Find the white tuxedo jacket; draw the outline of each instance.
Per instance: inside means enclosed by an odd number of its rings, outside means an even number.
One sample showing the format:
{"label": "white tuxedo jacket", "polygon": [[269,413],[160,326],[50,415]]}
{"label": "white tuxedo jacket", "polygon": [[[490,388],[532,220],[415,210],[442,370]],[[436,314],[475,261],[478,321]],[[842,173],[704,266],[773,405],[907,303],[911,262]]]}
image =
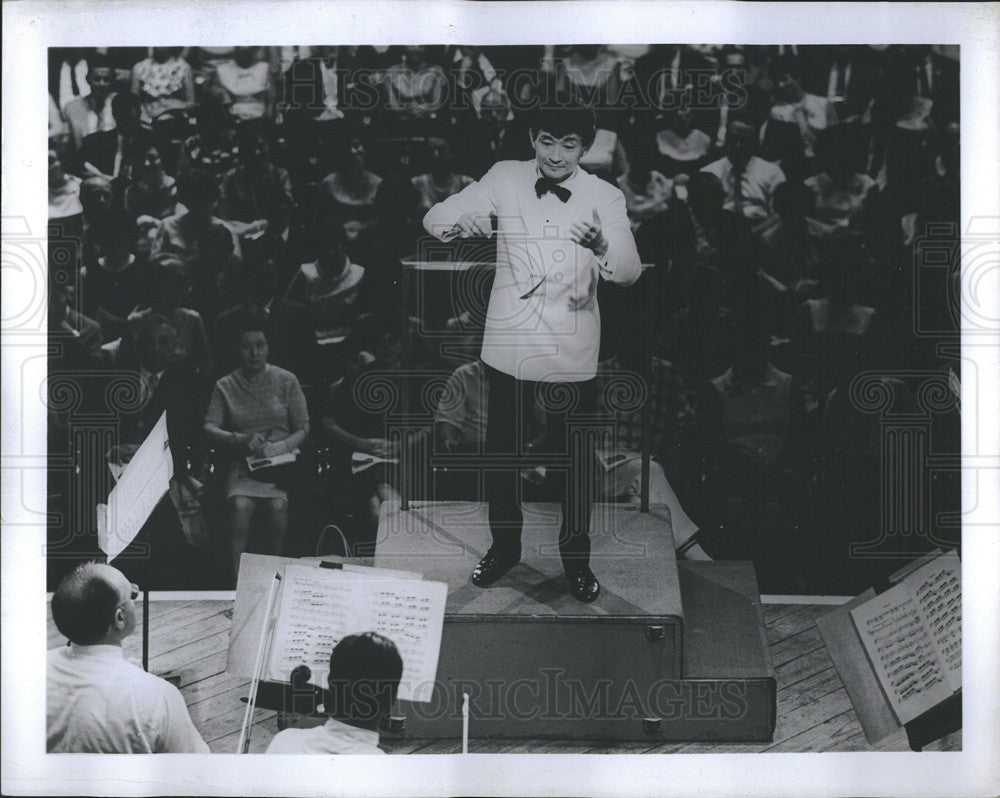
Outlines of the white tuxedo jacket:
{"label": "white tuxedo jacket", "polygon": [[[460,216],[470,213],[497,218],[497,255],[496,274],[489,303],[482,349],[482,361],[497,369],[524,381],[569,382],[588,380],[596,375],[600,340],[600,315],[595,296],[579,310],[572,309],[573,300],[593,296],[599,276],[624,285],[634,284],[642,270],[626,211],[625,195],[616,187],[580,169],[560,184],[572,192],[566,204],[550,192],[538,197],[533,186],[540,175],[535,161],[499,161],[479,181],[432,207],[423,219],[426,231],[444,241],[455,236],[449,232]],[[572,241],[568,235],[573,222],[591,223],[596,207],[609,247],[603,259]],[[527,299],[520,298],[535,288]]]}

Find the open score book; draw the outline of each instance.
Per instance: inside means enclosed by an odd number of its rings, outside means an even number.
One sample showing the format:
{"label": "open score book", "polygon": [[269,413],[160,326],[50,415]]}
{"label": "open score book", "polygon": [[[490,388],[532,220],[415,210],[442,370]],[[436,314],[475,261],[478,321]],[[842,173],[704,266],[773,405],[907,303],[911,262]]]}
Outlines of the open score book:
{"label": "open score book", "polygon": [[961,566],[957,554],[950,552],[936,558],[909,574],[897,585],[852,610],[852,621],[882,689],[900,723],[905,724],[942,702],[961,688],[962,647],[961,628],[962,613]]}

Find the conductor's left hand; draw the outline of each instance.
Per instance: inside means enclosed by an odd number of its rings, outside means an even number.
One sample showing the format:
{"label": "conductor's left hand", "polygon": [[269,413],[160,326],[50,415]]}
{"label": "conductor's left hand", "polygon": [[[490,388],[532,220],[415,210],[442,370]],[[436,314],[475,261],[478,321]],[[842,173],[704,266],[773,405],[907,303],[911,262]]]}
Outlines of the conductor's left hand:
{"label": "conductor's left hand", "polygon": [[602,257],[607,253],[608,243],[603,233],[602,223],[597,210],[595,206],[592,213],[592,219],[587,221],[579,221],[572,224],[570,230],[570,238],[576,243],[594,252],[598,257]]}

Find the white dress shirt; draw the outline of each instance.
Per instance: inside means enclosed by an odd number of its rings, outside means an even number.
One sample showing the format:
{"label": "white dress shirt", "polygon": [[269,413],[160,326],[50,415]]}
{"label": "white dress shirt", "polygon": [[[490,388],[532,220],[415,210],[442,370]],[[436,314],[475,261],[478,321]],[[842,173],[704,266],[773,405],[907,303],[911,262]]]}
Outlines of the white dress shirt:
{"label": "white dress shirt", "polygon": [[[744,217],[751,220],[762,220],[772,213],[772,198],[775,188],[787,179],[779,166],[756,156],[752,156],[743,170],[740,183],[741,202]],[[704,167],[701,171],[713,174],[721,181],[725,193],[724,210],[736,211],[736,191],[732,164],[728,157],[724,157]]]}
{"label": "white dress shirt", "polygon": [[338,755],[376,754],[385,755],[384,751],[378,748],[379,736],[377,732],[354,727],[340,721],[331,718],[323,725],[308,729],[288,728],[275,735],[265,753],[272,754],[331,754]]}
{"label": "white dress shirt", "polygon": [[119,645],[71,645],[48,651],[46,681],[47,751],[51,753],[209,753],[209,748],[193,725],[184,700],[179,690],[168,682],[127,661]]}
{"label": "white dress shirt", "polygon": [[[455,235],[449,232],[459,218],[468,213],[497,216],[497,266],[484,329],[482,361],[521,380],[569,382],[590,380],[596,372],[600,340],[600,314],[594,294],[598,276],[625,285],[634,284],[642,270],[621,190],[579,168],[560,184],[572,192],[565,204],[550,191],[538,198],[534,186],[540,174],[535,161],[499,161],[478,181],[431,208],[423,218],[426,231],[445,241]],[[596,208],[609,248],[602,259],[570,239],[570,229],[573,222],[591,223]],[[583,307],[574,310],[574,300]]]}

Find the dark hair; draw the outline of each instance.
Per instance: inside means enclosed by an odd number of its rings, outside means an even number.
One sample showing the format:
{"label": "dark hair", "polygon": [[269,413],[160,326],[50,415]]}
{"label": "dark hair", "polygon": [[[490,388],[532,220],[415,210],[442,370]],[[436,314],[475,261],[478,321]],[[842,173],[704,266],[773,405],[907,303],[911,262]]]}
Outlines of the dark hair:
{"label": "dark hair", "polygon": [[218,200],[220,193],[218,181],[215,175],[205,169],[197,168],[192,168],[181,173],[177,179],[177,194],[180,201],[187,205],[189,200],[196,198]]}
{"label": "dark hair", "polygon": [[346,220],[338,213],[334,213],[328,223],[319,226],[314,235],[317,248],[317,256],[334,247],[341,253],[345,252],[348,244],[347,235],[343,225]]}
{"label": "dark hair", "polygon": [[772,205],[775,212],[781,217],[792,214],[796,217],[802,217],[813,212],[815,204],[815,194],[800,180],[793,180],[789,179],[779,184],[774,190],[772,200]]}
{"label": "dark hair", "polygon": [[181,284],[191,285],[191,278],[183,261],[174,254],[166,254],[156,257],[151,264],[151,288],[154,293],[160,293]]}
{"label": "dark hair", "polygon": [[89,645],[99,642],[107,632],[120,601],[117,591],[93,567],[99,563],[92,561],[80,565],[64,578],[55,591],[51,603],[52,616],[57,628],[70,642],[80,645]]}
{"label": "dark hair", "polygon": [[386,222],[395,222],[416,216],[419,203],[419,194],[409,178],[405,176],[392,175],[383,180],[376,192],[373,202],[373,214],[376,219]]}
{"label": "dark hair", "polygon": [[124,121],[132,113],[138,113],[141,106],[138,97],[129,91],[118,91],[112,99],[111,104],[112,115],[117,125],[121,126]]}
{"label": "dark hair", "polygon": [[134,338],[135,351],[141,362],[145,361],[147,356],[155,351],[157,330],[165,327],[169,329],[176,335],[176,329],[166,317],[157,313],[144,313],[132,324],[132,334]]}
{"label": "dark hair", "polygon": [[264,120],[248,120],[241,123],[236,127],[235,136],[238,151],[242,152],[245,148],[252,147],[258,140],[262,140],[270,147],[272,143],[272,132],[269,126]]}
{"label": "dark hair", "polygon": [[111,69],[113,72],[113,67],[107,55],[95,50],[88,53],[85,58],[88,69],[88,73],[96,69]]}
{"label": "dark hair", "polygon": [[99,239],[102,249],[107,250],[121,245],[127,242],[130,251],[135,250],[138,234],[138,227],[134,216],[124,208],[109,208],[101,218],[98,233]]}
{"label": "dark hair", "polygon": [[325,696],[326,711],[331,716],[366,723],[377,721],[383,708],[395,700],[403,670],[403,663],[395,642],[374,631],[343,637],[331,652],[328,685]]}
{"label": "dark hair", "polygon": [[240,315],[235,338],[237,342],[243,334],[253,332],[262,332],[267,337],[269,329],[268,321],[262,313],[246,313]]}
{"label": "dark hair", "polygon": [[584,104],[569,93],[557,92],[552,103],[542,103],[532,112],[530,125],[533,136],[537,137],[543,131],[558,138],[574,134],[580,137],[584,147],[591,147],[596,137],[596,116],[593,108]]}

